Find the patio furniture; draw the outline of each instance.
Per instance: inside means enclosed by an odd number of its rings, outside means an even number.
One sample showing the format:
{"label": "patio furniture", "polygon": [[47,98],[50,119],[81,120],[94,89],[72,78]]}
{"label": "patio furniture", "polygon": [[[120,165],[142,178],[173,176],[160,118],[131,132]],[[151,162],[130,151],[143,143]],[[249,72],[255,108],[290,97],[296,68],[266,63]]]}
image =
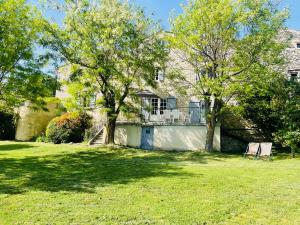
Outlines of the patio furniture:
{"label": "patio furniture", "polygon": [[244,157],[249,156],[254,156],[256,158],[258,155],[260,147],[260,143],[249,143],[247,147],[245,154],[244,152]]}
{"label": "patio furniture", "polygon": [[272,149],[272,143],[266,142],[262,142],[264,143],[260,143],[260,148],[258,156],[259,158],[262,157],[268,157],[269,159],[270,160],[271,160],[273,156]]}
{"label": "patio furniture", "polygon": [[179,115],[179,110],[177,109],[173,110],[172,111],[172,120],[173,124],[175,121],[179,121],[180,113]]}
{"label": "patio furniture", "polygon": [[164,117],[164,122],[171,122],[171,111],[167,109],[168,110],[164,110],[163,119]]}

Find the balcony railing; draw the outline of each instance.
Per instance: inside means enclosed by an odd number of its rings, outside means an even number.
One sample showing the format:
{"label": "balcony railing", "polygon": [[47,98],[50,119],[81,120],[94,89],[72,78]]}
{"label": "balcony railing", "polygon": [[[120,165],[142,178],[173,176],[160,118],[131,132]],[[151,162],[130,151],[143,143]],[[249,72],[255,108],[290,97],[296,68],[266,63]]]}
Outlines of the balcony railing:
{"label": "balcony railing", "polygon": [[142,109],[141,118],[144,123],[152,123],[171,124],[201,124],[205,123],[205,111],[198,107],[187,107],[187,108],[165,109],[150,110]]}

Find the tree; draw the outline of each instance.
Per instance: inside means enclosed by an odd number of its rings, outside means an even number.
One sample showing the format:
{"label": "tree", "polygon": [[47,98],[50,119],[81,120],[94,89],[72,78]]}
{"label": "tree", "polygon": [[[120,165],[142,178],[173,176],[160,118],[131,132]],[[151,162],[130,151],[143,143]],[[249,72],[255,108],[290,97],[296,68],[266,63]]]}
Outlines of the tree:
{"label": "tree", "polygon": [[294,159],[296,150],[300,149],[300,85],[299,81],[295,80],[291,80],[287,82],[286,94],[288,92],[288,96],[283,103],[284,107],[278,112],[282,126],[277,132],[276,135],[277,139],[284,145],[291,147],[291,154]]}
{"label": "tree", "polygon": [[35,56],[34,51],[35,48],[39,39],[41,24],[41,19],[37,11],[28,5],[27,5],[25,0],[0,0],[0,109],[11,109],[26,100],[42,105],[43,102],[41,97],[51,96],[54,86],[54,81],[52,77],[43,73],[41,69],[44,64],[44,60],[40,60]]}
{"label": "tree", "polygon": [[172,33],[169,37],[171,48],[175,49],[181,52],[180,58],[192,67],[198,78],[196,82],[191,82],[187,80],[179,73],[173,74],[172,78],[178,81],[178,86],[182,86],[191,87],[194,94],[205,101],[206,109],[206,120],[207,132],[205,149],[212,152],[213,144],[213,139],[216,122],[222,111],[223,106],[239,94],[247,92],[250,94],[255,87],[262,87],[273,77],[280,76],[280,72],[276,69],[282,61],[281,53],[285,46],[276,39],[278,33],[283,27],[284,22],[287,16],[287,12],[278,10],[277,6],[268,0],[259,0],[255,1],[249,0],[192,0],[183,8],[184,12],[172,21]]}
{"label": "tree", "polygon": [[144,84],[155,86],[154,76],[155,66],[161,66],[168,52],[165,51],[161,29],[149,19],[144,16],[144,11],[131,5],[126,1],[111,0],[93,1],[88,1],[80,0],[78,1],[67,1],[63,9],[66,14],[63,27],[50,23],[46,25],[46,30],[48,35],[44,44],[59,54],[65,61],[73,66],[72,74],[77,77],[88,76],[92,83],[98,85],[98,90],[102,95],[102,99],[101,104],[106,111],[107,117],[107,143],[111,144],[114,143],[114,134],[117,118],[120,112],[128,110],[129,104],[129,96],[133,97],[136,93],[138,87]]}
{"label": "tree", "polygon": [[284,125],[282,119],[283,112],[287,109],[287,102],[289,98],[289,82],[283,77],[277,77],[277,79],[269,80],[267,85],[258,89],[253,89],[251,94],[247,93],[248,92],[241,93],[235,98],[238,103],[238,108],[242,110],[240,113],[243,118],[250,122],[258,129],[261,136],[267,141],[274,141],[277,132],[282,129]]}
{"label": "tree", "polygon": [[[97,92],[99,89],[97,83],[89,74],[82,74],[78,77],[77,74],[70,74],[69,79],[63,80],[61,81],[61,85],[65,87],[69,96],[69,97],[63,99],[63,104],[69,112],[70,111],[82,111],[89,110],[96,106],[96,100]],[[70,71],[76,71],[79,69],[73,67],[68,69],[70,69]]]}

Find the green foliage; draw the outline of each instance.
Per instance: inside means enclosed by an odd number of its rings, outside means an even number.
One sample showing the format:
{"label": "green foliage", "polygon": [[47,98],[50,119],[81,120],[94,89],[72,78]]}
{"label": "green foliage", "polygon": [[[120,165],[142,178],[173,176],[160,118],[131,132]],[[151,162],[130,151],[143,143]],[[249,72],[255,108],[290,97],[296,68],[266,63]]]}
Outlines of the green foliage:
{"label": "green foliage", "polygon": [[0,112],[0,140],[13,140],[15,139],[16,125],[16,119],[14,114],[12,113],[1,111]]}
{"label": "green foliage", "polygon": [[207,137],[208,143],[206,148],[212,149],[213,132],[217,118],[219,117],[222,107],[233,98],[238,96],[242,93],[252,94],[259,90],[264,90],[269,81],[281,76],[280,66],[284,63],[282,52],[285,48],[285,44],[280,42],[278,38],[279,31],[283,30],[285,21],[288,15],[287,11],[280,11],[274,2],[267,0],[260,0],[256,1],[248,0],[192,0],[183,8],[184,12],[172,21],[172,34],[168,37],[171,47],[182,52],[181,59],[188,64],[199,77],[196,82],[192,82],[179,72],[184,69],[176,67],[177,75],[172,75],[174,80],[179,88],[189,90],[190,86],[194,94],[206,101],[206,109],[208,133],[211,134]]}
{"label": "green foliage", "polygon": [[252,90],[252,94],[247,93],[241,93],[236,99],[241,109],[241,115],[246,119],[252,122],[260,131],[266,141],[273,141],[276,134],[283,126],[282,116],[282,112],[286,109],[286,103],[289,97],[287,90],[287,83],[286,79],[279,78],[275,81],[271,82],[262,89],[258,90]]}
{"label": "green foliage", "polygon": [[180,15],[172,21],[172,30],[173,34],[168,38],[173,48],[179,49],[185,54],[183,58],[193,68],[195,73],[200,75],[199,80],[193,85],[194,91],[197,95],[204,97],[209,96],[213,96],[220,99],[227,98],[231,98],[239,92],[251,92],[253,89],[253,85],[265,85],[264,79],[279,75],[271,66],[278,66],[283,63],[281,53],[286,46],[276,38],[279,32],[282,28],[287,15],[285,11],[278,11],[275,5],[266,0],[253,1],[245,0],[236,1],[228,0],[191,0],[184,8],[184,13]]}
{"label": "green foliage", "polygon": [[286,89],[286,93],[288,93],[288,98],[287,96],[285,103],[284,101],[284,106],[280,112],[279,110],[280,116],[280,118],[283,125],[277,134],[277,138],[285,145],[291,147],[293,157],[295,157],[295,151],[300,149],[300,83],[297,81],[293,81],[293,80],[288,82],[288,88]]}
{"label": "green foliage", "polygon": [[[78,1],[67,1],[63,9],[66,16],[64,22],[63,26],[48,23],[45,27],[46,35],[44,39],[44,44],[57,53],[65,60],[67,64],[71,64],[70,79],[74,81],[79,81],[84,85],[79,89],[81,94],[86,95],[85,91],[89,92],[91,90],[101,93],[103,97],[99,103],[101,107],[105,109],[109,121],[108,126],[113,127],[117,117],[122,110],[127,108],[125,106],[130,101],[128,97],[136,94],[137,88],[142,88],[145,84],[155,86],[155,71],[156,67],[163,67],[167,54],[163,41],[163,36],[161,28],[150,19],[146,17],[142,9],[137,8],[125,1],[112,0],[94,1],[92,2],[80,0]],[[108,129],[109,142],[113,142],[113,131]]]}
{"label": "green foliage", "polygon": [[45,134],[44,133],[42,134],[35,139],[35,141],[41,143],[41,142],[46,143],[48,142],[48,140]]}
{"label": "green foliage", "polygon": [[43,104],[42,97],[51,96],[55,87],[55,80],[50,76],[43,73],[41,67],[47,62],[39,57],[35,56],[34,51],[38,43],[41,31],[42,20],[37,10],[28,5],[25,0],[1,0],[0,3],[0,108],[5,108],[17,106],[26,100],[29,100],[39,105]]}
{"label": "green foliage", "polygon": [[284,146],[288,146],[294,151],[300,147],[300,140],[299,136],[300,126],[300,83],[296,81],[289,81],[285,79],[279,79],[275,83],[270,82],[268,87],[263,90],[258,90],[255,95],[248,95],[245,92],[243,95],[239,95],[237,99],[240,105],[243,109],[243,116],[254,123],[263,133],[266,138],[270,140],[279,142]]}
{"label": "green foliage", "polygon": [[47,140],[56,144],[74,142],[74,143],[78,143],[82,142],[84,138],[85,130],[89,128],[91,125],[91,117],[84,113],[72,112],[71,113],[67,113],[59,117],[57,117],[50,121],[50,122],[47,127],[46,134]]}
{"label": "green foliage", "polygon": [[[69,111],[81,111],[87,109],[92,109],[96,107],[97,106],[96,97],[97,97],[96,93],[99,92],[99,88],[98,88],[97,84],[93,78],[87,74],[82,74],[82,76],[78,76],[71,73],[70,78],[70,79],[62,81],[62,85],[64,85],[65,86],[70,97],[63,99],[63,104],[67,109]],[[76,71],[78,68],[77,66],[73,66],[69,69],[72,71]]]}

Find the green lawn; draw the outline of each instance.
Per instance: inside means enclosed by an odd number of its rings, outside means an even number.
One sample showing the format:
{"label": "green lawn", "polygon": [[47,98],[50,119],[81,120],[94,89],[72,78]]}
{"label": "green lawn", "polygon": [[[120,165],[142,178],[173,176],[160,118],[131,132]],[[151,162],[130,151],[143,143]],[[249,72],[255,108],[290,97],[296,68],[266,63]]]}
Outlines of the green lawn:
{"label": "green lawn", "polygon": [[281,156],[276,157],[272,163],[268,161],[244,159],[240,156],[216,154],[209,155],[202,153],[180,153],[152,152],[130,149],[113,149],[89,147],[77,145],[57,145],[33,143],[0,142],[0,224],[111,224],[253,224],[300,224],[300,160]]}

